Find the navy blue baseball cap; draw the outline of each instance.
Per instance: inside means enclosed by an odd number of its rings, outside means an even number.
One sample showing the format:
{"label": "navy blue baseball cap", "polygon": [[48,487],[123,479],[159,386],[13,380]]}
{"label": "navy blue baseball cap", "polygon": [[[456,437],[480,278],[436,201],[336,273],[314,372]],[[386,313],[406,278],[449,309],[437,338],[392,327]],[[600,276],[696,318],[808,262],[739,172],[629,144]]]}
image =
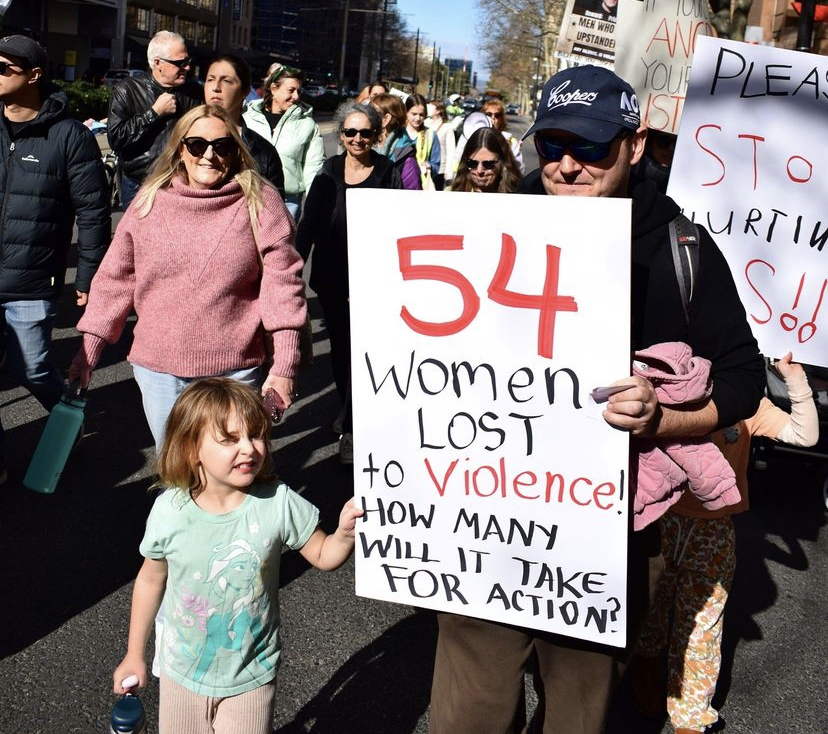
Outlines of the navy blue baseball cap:
{"label": "navy blue baseball cap", "polygon": [[606,67],[593,65],[583,65],[564,70],[551,77],[544,85],[535,122],[522,138],[543,130],[553,129],[565,131],[597,143],[609,142],[623,130],[636,131],[640,126],[640,113],[638,101],[633,87]]}

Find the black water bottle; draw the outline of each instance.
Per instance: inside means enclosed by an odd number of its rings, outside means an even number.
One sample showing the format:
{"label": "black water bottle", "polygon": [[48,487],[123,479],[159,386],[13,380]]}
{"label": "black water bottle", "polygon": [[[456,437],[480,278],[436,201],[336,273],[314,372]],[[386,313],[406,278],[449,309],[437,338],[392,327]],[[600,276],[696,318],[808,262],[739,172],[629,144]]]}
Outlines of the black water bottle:
{"label": "black water bottle", "polygon": [[[143,706],[138,696],[128,692],[119,697],[112,710],[110,724],[110,734],[146,734],[145,715]],[[138,680],[136,676],[130,676],[122,681],[122,688],[129,689],[137,686]]]}

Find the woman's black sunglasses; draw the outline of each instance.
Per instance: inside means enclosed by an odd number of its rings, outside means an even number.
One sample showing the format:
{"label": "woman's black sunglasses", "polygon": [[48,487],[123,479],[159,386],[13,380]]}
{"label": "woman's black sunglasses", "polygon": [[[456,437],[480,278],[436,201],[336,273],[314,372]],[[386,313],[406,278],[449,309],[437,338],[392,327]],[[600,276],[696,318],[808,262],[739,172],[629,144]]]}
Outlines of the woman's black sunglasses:
{"label": "woman's black sunglasses", "polygon": [[374,136],[374,131],[371,129],[365,129],[347,128],[341,130],[342,135],[347,138],[354,138],[358,134],[364,139],[368,139]]}
{"label": "woman's black sunglasses", "polygon": [[470,158],[463,162],[464,166],[469,170],[475,170],[481,165],[485,171],[491,171],[495,169],[499,162],[496,160],[483,160],[481,161]]}
{"label": "woman's black sunglasses", "polygon": [[191,155],[198,157],[202,157],[211,146],[215,155],[219,157],[224,158],[237,152],[237,146],[235,140],[231,137],[224,137],[209,141],[200,137],[187,137],[182,140],[183,144]]}

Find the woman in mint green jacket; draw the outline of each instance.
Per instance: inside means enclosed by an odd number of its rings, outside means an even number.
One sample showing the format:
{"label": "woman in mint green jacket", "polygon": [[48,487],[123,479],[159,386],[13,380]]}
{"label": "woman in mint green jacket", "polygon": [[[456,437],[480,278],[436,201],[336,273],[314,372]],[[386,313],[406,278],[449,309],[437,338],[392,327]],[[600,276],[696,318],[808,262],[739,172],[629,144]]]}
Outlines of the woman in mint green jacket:
{"label": "woman in mint green jacket", "polygon": [[279,64],[272,68],[264,83],[262,100],[251,103],[243,114],[247,126],[272,142],[279,155],[284,169],[285,185],[285,203],[293,218],[298,221],[303,194],[307,191],[325,159],[324,143],[319,129],[312,117],[312,108],[298,100],[304,78],[303,71]]}

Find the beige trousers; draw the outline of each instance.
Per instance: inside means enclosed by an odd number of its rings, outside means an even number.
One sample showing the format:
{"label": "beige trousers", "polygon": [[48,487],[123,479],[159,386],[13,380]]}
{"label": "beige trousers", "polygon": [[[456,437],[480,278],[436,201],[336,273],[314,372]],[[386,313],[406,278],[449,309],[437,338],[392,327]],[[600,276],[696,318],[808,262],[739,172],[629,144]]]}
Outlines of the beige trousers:
{"label": "beige trousers", "polygon": [[178,684],[162,674],[160,680],[159,723],[159,734],[272,734],[275,705],[276,680],[248,692],[224,698],[201,696]]}

